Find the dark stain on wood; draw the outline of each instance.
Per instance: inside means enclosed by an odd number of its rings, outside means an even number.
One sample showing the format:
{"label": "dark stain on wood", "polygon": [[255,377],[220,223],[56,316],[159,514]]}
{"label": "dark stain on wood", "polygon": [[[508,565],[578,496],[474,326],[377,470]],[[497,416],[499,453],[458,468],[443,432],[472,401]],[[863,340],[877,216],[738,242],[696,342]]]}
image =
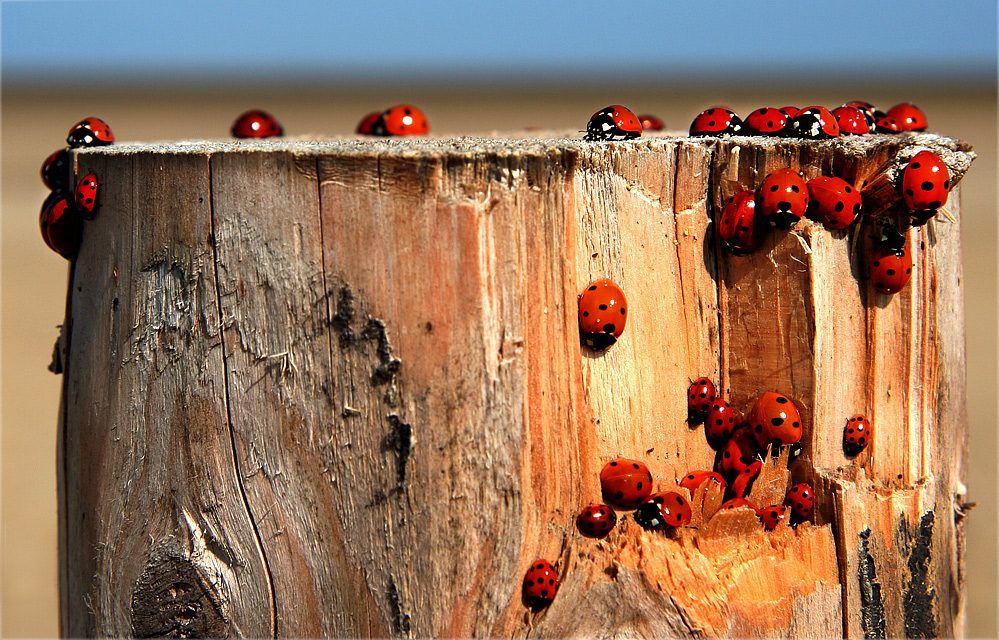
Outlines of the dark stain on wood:
{"label": "dark stain on wood", "polygon": [[388,414],[390,430],[383,440],[382,447],[383,451],[393,451],[396,458],[396,470],[397,490],[400,492],[404,491],[407,473],[407,463],[412,449],[412,429],[411,425],[401,420],[397,414]]}
{"label": "dark stain on wood", "polygon": [[218,596],[203,580],[189,559],[161,550],[155,554],[136,582],[131,607],[132,635],[137,638],[168,637],[183,638],[213,638],[228,637],[232,635],[232,626],[223,614],[218,603]]}
{"label": "dark stain on wood", "polygon": [[397,586],[393,577],[390,576],[388,586],[386,591],[390,606],[392,618],[391,620],[393,631],[397,636],[404,637],[409,637],[410,633],[410,616],[404,612]]}
{"label": "dark stain on wood", "polygon": [[911,535],[903,519],[899,524],[902,535],[906,537],[909,549],[908,566],[910,577],[905,589],[903,602],[905,631],[907,638],[936,638],[938,634],[934,609],[935,589],[930,586],[929,577],[934,518],[934,511],[929,511],[923,515],[916,530]]}
{"label": "dark stain on wood", "polygon": [[871,532],[870,528],[866,528],[859,534],[860,546],[858,557],[858,572],[861,600],[861,621],[865,638],[885,638],[886,634],[883,599],[881,592],[881,585],[878,581],[874,559],[870,552],[869,543]]}

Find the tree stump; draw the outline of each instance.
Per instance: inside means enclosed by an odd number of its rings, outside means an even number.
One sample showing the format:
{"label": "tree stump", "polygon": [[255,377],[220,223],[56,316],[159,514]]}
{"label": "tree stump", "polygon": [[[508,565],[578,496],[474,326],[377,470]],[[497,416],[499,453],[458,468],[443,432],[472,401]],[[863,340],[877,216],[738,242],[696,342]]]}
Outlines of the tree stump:
{"label": "tree stump", "polygon": [[[62,634],[69,636],[589,637],[608,636],[950,637],[963,634],[963,511],[966,433],[959,185],[946,205],[951,217],[912,230],[913,277],[901,294],[877,294],[865,278],[874,219],[899,214],[891,181],[912,154],[927,147],[945,158],[956,184],[974,157],[967,145],[928,133],[811,142],[775,139],[650,137],[628,142],[590,143],[568,139],[296,140],[119,145],[73,152],[75,174],[97,174],[102,204],[73,265],[61,357],[65,372],[60,450]],[[743,411],[761,392],[778,391],[796,399],[804,422],[801,455],[768,460],[751,496],[762,504],[780,503],[791,482],[809,481],[817,494],[812,522],[766,532],[749,509],[714,514],[720,497],[695,491],[693,523],[667,534],[642,530],[628,514],[605,539],[585,538],[575,527],[575,515],[590,501],[602,502],[598,474],[605,462],[619,456],[645,461],[663,491],[692,469],[711,469],[716,453],[687,418],[686,387],[706,375]],[[772,169],[846,177],[865,193],[865,221],[847,233],[804,219],[791,231],[773,231],[755,254],[735,258],[720,248],[711,219],[735,191],[756,188]],[[630,318],[619,342],[601,353],[581,345],[576,298],[592,279],[612,277],[628,295]],[[562,585],[549,607],[530,608],[521,591],[525,570],[538,557],[555,563]],[[865,413],[876,426],[875,441],[856,458],[843,452],[842,427],[852,414]]]}

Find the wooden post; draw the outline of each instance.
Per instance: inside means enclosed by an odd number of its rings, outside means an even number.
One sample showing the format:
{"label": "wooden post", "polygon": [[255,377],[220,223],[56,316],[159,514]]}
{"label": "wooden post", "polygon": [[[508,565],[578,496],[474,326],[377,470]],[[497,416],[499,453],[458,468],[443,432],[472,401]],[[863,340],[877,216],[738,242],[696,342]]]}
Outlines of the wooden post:
{"label": "wooden post", "polygon": [[[75,171],[99,176],[103,198],[73,267],[62,356],[65,372],[61,483],[62,633],[68,636],[431,637],[604,635],[849,637],[952,636],[963,633],[964,349],[959,224],[940,219],[911,231],[915,269],[908,287],[893,297],[875,293],[864,278],[871,225],[836,233],[806,219],[790,232],[772,232],[763,248],[741,259],[719,250],[711,217],[734,191],[756,187],[771,169],[789,165],[808,177],[836,173],[863,187],[872,216],[892,215],[891,179],[917,149],[930,148],[944,156],[957,182],[974,158],[967,146],[939,136],[908,134],[823,142],[657,137],[622,143],[589,143],[561,138],[522,140],[265,141],[116,146],[74,152]],[[817,488],[814,522],[766,533],[748,510],[711,516],[718,497],[695,495],[695,524],[669,535],[641,530],[628,515],[605,540],[581,537],[574,515],[590,501],[601,501],[598,470],[616,455],[644,460],[664,490],[692,469],[710,469],[715,456],[701,429],[686,424],[686,387],[705,374],[741,409],[766,390],[796,397],[804,419],[803,453],[788,466],[770,462],[752,492],[762,504],[781,500],[789,482],[809,481]],[[602,354],[580,347],[576,296],[597,277],[612,277],[627,293],[631,318],[619,342]],[[563,584],[550,607],[532,611],[521,597],[524,572],[540,556],[555,562]],[[856,459],[843,454],[842,427],[854,412],[872,417],[877,439]],[[946,206],[960,220],[958,186]]]}

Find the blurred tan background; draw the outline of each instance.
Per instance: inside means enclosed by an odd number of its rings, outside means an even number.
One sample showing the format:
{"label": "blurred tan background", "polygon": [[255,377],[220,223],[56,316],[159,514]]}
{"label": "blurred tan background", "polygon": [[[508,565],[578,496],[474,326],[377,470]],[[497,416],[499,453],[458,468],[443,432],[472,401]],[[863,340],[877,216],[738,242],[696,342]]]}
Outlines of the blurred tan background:
{"label": "blurred tan background", "polygon": [[327,91],[287,90],[266,92],[201,89],[186,92],[150,87],[144,90],[90,92],[5,87],[2,96],[2,275],[0,363],[2,390],[2,520],[3,524],[2,635],[6,637],[50,637],[58,635],[56,429],[61,379],[46,370],[64,313],[68,263],[45,247],[38,232],[38,210],[47,193],[39,177],[39,167],[48,154],[64,145],[68,128],[83,117],[95,115],[108,121],[119,141],[225,138],[234,116],[250,107],[274,112],[289,135],[350,133],[363,114],[400,102],[412,102],[424,109],[435,134],[462,134],[534,127],[583,129],[590,114],[609,103],[622,103],[637,111],[660,115],[670,130],[685,130],[699,110],[721,103],[744,115],[757,107],[820,104],[833,107],[852,99],[867,100],[884,109],[900,101],[913,101],[927,113],[931,131],[970,141],[979,156],[961,186],[971,441],[968,481],[970,499],[979,503],[968,518],[968,637],[996,637],[997,405],[996,86],[989,85],[760,87],[651,85],[589,90],[576,87],[402,87],[379,89],[357,87]]}

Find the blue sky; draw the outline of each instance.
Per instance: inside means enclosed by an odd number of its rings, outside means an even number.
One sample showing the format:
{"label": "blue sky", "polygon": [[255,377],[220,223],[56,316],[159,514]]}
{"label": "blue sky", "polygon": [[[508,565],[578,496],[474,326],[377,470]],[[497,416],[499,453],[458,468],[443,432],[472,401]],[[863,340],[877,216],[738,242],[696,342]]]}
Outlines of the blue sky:
{"label": "blue sky", "polygon": [[159,2],[63,0],[42,2],[3,2],[0,7],[2,26],[2,69],[4,82],[77,81],[103,83],[134,79],[178,81],[202,78],[244,81],[321,77],[382,79],[403,76],[430,78],[454,74],[475,78],[514,78],[635,79],[647,74],[697,76],[736,75],[747,68],[779,79],[782,75],[879,78],[996,75],[997,5],[995,0],[936,2],[921,0],[841,0],[832,3],[775,1],[547,2],[536,0],[421,2],[368,0],[364,2],[163,0]]}

